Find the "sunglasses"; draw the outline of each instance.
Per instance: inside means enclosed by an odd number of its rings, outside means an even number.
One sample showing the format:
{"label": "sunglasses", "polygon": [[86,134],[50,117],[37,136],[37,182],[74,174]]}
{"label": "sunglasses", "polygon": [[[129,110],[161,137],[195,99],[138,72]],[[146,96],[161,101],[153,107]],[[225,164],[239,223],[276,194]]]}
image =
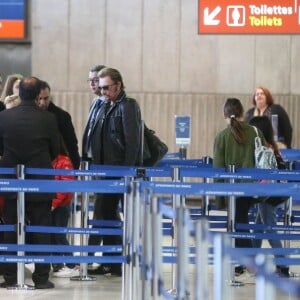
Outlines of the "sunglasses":
{"label": "sunglasses", "polygon": [[99,90],[101,90],[106,91],[110,89],[110,87],[115,85],[117,84],[110,84],[112,85],[99,86]]}

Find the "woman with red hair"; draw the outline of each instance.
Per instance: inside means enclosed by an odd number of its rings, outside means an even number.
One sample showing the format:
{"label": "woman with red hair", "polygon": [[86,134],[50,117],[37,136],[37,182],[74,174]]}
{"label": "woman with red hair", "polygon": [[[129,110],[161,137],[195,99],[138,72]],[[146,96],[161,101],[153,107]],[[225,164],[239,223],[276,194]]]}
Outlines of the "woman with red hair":
{"label": "woman with red hair", "polygon": [[255,89],[253,97],[253,103],[254,107],[248,110],[245,115],[245,122],[249,123],[252,118],[256,116],[267,116],[272,123],[272,115],[277,115],[278,119],[278,124],[274,131],[277,129],[277,133],[278,137],[276,141],[279,148],[291,148],[292,138],[292,128],[290,120],[288,115],[282,106],[274,103],[273,97],[269,90],[266,87],[260,86]]}

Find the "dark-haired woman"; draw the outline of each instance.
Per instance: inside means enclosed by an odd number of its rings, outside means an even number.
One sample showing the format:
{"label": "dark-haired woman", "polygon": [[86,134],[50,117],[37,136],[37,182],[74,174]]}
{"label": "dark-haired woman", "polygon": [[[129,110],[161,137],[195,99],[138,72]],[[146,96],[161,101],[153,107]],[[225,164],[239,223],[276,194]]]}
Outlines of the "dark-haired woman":
{"label": "dark-haired woman", "polygon": [[[228,98],[225,103],[223,110],[224,117],[229,125],[217,135],[214,142],[213,166],[219,168],[227,168],[231,165],[235,165],[236,168],[254,168],[255,166],[254,154],[256,133],[253,127],[243,121],[243,114],[244,112],[243,107],[239,99],[233,98]],[[250,207],[255,204],[254,198],[250,197],[236,197],[235,222],[238,223],[243,223],[248,224],[248,212]],[[251,239],[235,239],[235,247],[248,248],[252,247],[252,243]],[[245,268],[236,268],[236,274],[243,273]],[[259,134],[264,142],[264,138],[259,130]],[[240,231],[246,232],[249,230],[241,230]]]}

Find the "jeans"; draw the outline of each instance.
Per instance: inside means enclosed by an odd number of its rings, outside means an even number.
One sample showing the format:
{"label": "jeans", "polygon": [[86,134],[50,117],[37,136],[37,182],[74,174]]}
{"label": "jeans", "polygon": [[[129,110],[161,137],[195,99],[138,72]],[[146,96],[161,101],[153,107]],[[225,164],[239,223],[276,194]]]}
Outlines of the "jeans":
{"label": "jeans", "polygon": [[[276,210],[278,208],[267,203],[260,203],[258,204],[257,205],[258,209],[256,218],[255,223],[256,224],[273,225],[277,225]],[[272,248],[282,248],[282,244],[280,240],[276,239],[275,240],[271,239],[268,239],[269,243]],[[260,248],[262,244],[262,240],[260,239],[254,239],[253,242],[253,247],[258,248]]]}

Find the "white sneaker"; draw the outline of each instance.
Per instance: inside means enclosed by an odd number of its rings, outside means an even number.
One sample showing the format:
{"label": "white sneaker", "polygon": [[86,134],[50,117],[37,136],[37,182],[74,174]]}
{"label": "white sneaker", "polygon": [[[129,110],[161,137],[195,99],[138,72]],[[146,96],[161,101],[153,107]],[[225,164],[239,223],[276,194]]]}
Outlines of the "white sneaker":
{"label": "white sneaker", "polygon": [[245,272],[239,276],[238,277],[238,281],[239,281],[245,284],[255,284],[255,280],[256,278],[255,273],[252,273],[247,270],[245,270]]}
{"label": "white sneaker", "polygon": [[29,264],[25,264],[25,273],[26,271],[30,274],[32,274],[34,272],[35,268],[35,264],[33,263],[27,263]]}
{"label": "white sneaker", "polygon": [[79,269],[75,267],[74,269],[69,268],[66,266],[63,267],[63,268],[58,271],[53,273],[53,277],[62,278],[69,278],[75,276],[79,276]]}

